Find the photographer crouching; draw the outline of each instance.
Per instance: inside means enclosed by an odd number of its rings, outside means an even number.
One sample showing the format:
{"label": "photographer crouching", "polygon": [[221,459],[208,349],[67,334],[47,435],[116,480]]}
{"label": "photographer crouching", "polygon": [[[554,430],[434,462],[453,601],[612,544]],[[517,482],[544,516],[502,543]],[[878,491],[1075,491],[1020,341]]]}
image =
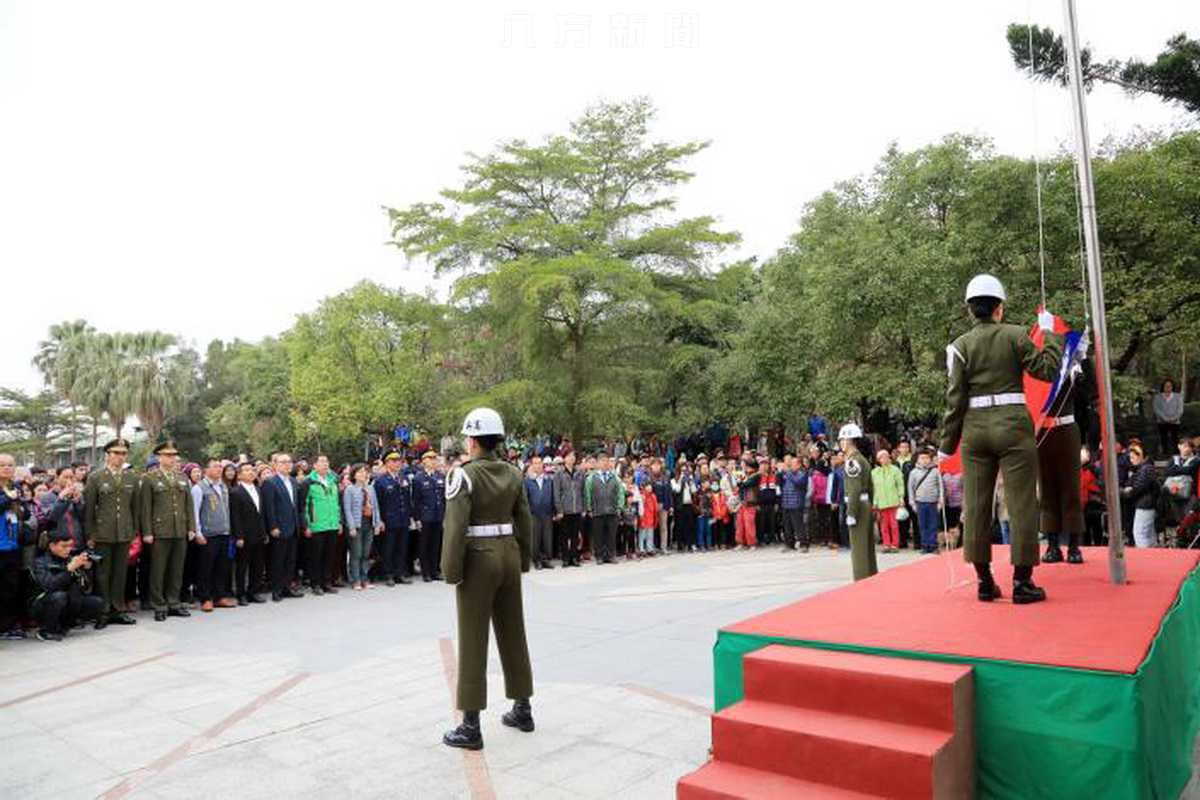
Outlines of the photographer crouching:
{"label": "photographer crouching", "polygon": [[93,584],[91,571],[96,554],[88,549],[74,553],[75,542],[69,531],[57,530],[51,533],[47,550],[34,558],[33,573],[35,588],[30,610],[39,623],[38,638],[43,641],[61,641],[76,622],[88,620],[98,622],[107,605],[104,599],[91,593]]}

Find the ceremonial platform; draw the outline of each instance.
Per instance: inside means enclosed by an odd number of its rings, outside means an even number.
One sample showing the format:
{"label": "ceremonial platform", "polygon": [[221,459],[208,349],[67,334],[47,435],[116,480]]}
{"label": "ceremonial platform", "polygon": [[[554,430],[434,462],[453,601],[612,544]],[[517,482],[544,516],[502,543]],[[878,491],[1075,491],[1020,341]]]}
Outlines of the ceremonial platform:
{"label": "ceremonial platform", "polygon": [[[972,781],[980,798],[1175,798],[1188,782],[1200,711],[1200,552],[1183,550],[1126,550],[1129,583],[1115,587],[1108,580],[1107,551],[1085,548],[1085,565],[1042,565],[1034,576],[1049,594],[1046,603],[1013,606],[1007,546],[995,548],[993,568],[1006,597],[990,604],[977,602],[974,572],[957,551],[906,565],[720,629],[714,649],[714,761],[679,782],[679,798],[758,797],[881,797],[960,796],[961,788],[945,790],[956,774],[951,764],[966,742],[976,750]],[[971,682],[928,666],[904,668],[902,660],[958,665],[973,674]],[[964,715],[973,715],[973,738],[963,730]],[[802,687],[781,696],[779,687],[789,683]],[[973,698],[963,699],[962,688],[973,681]],[[790,658],[786,649],[772,644],[807,650]]]}

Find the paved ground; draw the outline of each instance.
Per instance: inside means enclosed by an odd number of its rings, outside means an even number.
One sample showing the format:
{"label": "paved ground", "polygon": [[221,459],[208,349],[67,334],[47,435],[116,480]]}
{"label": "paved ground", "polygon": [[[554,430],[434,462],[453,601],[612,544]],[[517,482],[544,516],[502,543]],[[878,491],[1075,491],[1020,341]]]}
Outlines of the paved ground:
{"label": "paved ground", "polygon": [[[493,658],[489,678],[493,707],[484,716],[485,751],[468,755],[441,746],[440,734],[453,723],[451,704],[454,658],[452,592],[440,582],[236,609],[157,624],[144,615],[136,628],[79,631],[61,645],[37,642],[0,643],[0,798],[316,798],[341,796],[359,798],[671,798],[677,778],[706,761],[711,704],[711,651],[716,627],[848,581],[849,563],[846,553],[783,554],[774,550],[685,555],[611,566],[529,573],[526,582],[526,607],[535,678],[536,734],[509,731],[497,719],[505,704],[498,662]],[[879,557],[884,569],[917,557],[904,554]]]}

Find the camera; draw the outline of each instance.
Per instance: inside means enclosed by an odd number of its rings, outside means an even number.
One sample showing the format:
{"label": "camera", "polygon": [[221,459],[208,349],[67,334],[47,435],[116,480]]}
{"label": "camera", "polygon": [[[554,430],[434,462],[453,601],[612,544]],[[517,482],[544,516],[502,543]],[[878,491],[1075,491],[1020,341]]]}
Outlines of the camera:
{"label": "camera", "polygon": [[84,548],[72,553],[72,557],[80,555],[86,556],[90,563],[94,565],[102,561],[104,557],[103,554],[96,551],[90,548]]}

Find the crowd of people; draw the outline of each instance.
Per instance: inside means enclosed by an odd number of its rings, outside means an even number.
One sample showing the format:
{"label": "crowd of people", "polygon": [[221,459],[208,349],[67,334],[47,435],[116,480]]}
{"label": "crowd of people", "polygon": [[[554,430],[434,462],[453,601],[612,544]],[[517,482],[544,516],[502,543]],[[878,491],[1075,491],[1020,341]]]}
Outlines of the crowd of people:
{"label": "crowd of people", "polygon": [[[105,446],[105,463],[94,469],[83,463],[52,472],[16,467],[11,456],[0,454],[4,512],[0,535],[0,638],[18,639],[36,626],[39,639],[57,641],[83,623],[135,625],[137,611],[151,611],[157,621],[260,603],[373,589],[441,579],[439,567],[447,471],[460,462],[447,438],[440,454],[426,436],[396,439],[373,460],[333,469],[326,455],[294,461],[288,453],[180,464],[180,455],[170,441],[158,445],[142,471],[127,464],[129,443],[118,438]],[[535,569],[570,568],[665,556],[674,553],[779,548],[785,552],[848,548],[845,455],[827,437],[823,421],[816,417],[802,436],[764,432],[748,446],[749,436],[717,430],[664,442],[656,437],[603,441],[581,454],[566,436],[506,441],[506,458],[522,471],[533,521]],[[867,438],[876,539],[886,553],[910,548],[930,553],[960,545],[963,496],[961,476],[940,470],[927,431],[917,430],[893,445],[877,436]],[[1200,522],[1200,445],[1183,435],[1162,479],[1136,439],[1119,451],[1123,529],[1139,548],[1167,542],[1173,524],[1181,537]],[[1105,543],[1103,474],[1086,447],[1081,455],[1081,501],[1087,526],[1084,545]],[[1002,482],[995,495],[995,542],[1007,542],[1007,513]]]}

